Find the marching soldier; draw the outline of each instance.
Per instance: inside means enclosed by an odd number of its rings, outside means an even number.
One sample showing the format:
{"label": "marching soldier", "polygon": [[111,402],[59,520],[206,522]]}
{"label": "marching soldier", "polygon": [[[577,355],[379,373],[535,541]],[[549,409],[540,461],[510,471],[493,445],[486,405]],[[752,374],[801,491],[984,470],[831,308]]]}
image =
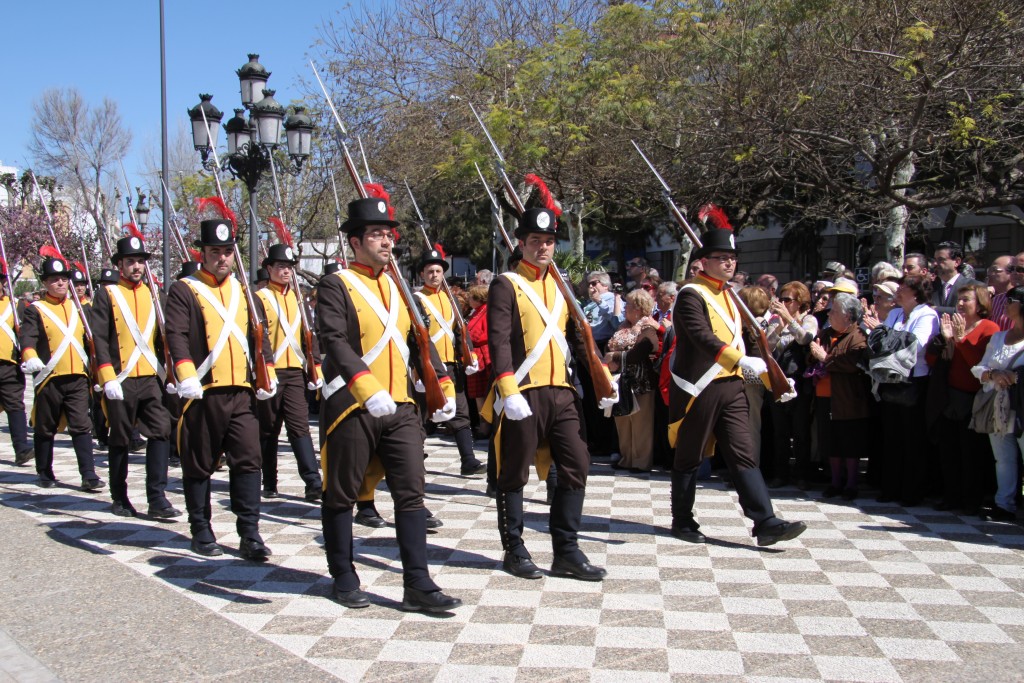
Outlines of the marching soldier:
{"label": "marching soldier", "polygon": [[[260,437],[262,449],[263,493],[267,498],[277,496],[278,456],[277,445],[283,422],[296,459],[299,474],[305,484],[305,500],[318,501],[322,495],[322,482],[309,430],[309,408],[305,394],[306,389],[314,391],[323,384],[319,360],[319,350],[314,340],[312,349],[305,348],[302,319],[294,281],[294,268],[298,262],[291,247],[284,244],[271,245],[260,270],[266,272],[269,280],[267,287],[257,292],[256,303],[261,319],[265,320],[278,382],[278,390],[275,396],[258,404],[257,408],[260,424]],[[317,381],[306,383],[307,352],[317,365],[308,370]]]}
{"label": "marching soldier", "polygon": [[146,450],[146,488],[149,516],[158,519],[170,519],[182,515],[166,498],[170,448],[171,418],[163,404],[164,388],[162,384],[165,375],[156,348],[157,332],[155,303],[150,289],[144,282],[147,261],[151,255],[137,236],[129,236],[116,241],[116,252],[110,258],[120,273],[117,284],[106,284],[97,291],[92,308],[92,325],[96,348],[99,382],[103,388],[105,412],[109,426],[108,447],[109,484],[113,503],[110,511],[119,516],[133,517],[138,514],[129,500],[127,490],[128,456],[134,428],[137,424],[148,439]]}
{"label": "marching soldier", "polygon": [[[703,270],[681,288],[674,306],[672,318],[677,337],[677,344],[671,367],[673,382],[670,388],[670,439],[675,448],[671,488],[672,536],[689,543],[704,543],[706,539],[693,515],[698,468],[702,458],[717,450],[729,467],[744,514],[754,522],[753,533],[759,546],[766,546],[797,537],[807,528],[803,522],[787,522],[775,516],[751,437],[748,421],[748,404],[743,383],[743,371],[766,378],[767,367],[761,358],[745,355],[740,312],[725,290],[737,267],[737,252],[734,233],[729,229],[714,228],[705,233],[703,245],[692,256],[703,265]],[[795,391],[784,395],[781,400],[795,397]]]}
{"label": "marching soldier", "polygon": [[52,466],[55,434],[66,424],[75,452],[82,480],[81,489],[87,492],[99,491],[104,485],[95,472],[89,414],[90,360],[85,348],[85,325],[74,302],[69,295],[70,267],[64,260],[47,257],[40,266],[39,276],[45,287],[46,295],[26,309],[19,339],[22,351],[22,369],[26,373],[34,375],[35,399],[33,407],[34,447],[39,484],[43,488],[52,488],[56,482]]}
{"label": "marching soldier", "polygon": [[[393,245],[392,228],[400,224],[390,219],[384,200],[365,198],[349,203],[349,218],[341,227],[356,256],[350,267],[321,279],[318,296],[318,326],[325,359],[321,422],[325,484],[322,515],[325,548],[330,572],[334,580],[333,598],[349,609],[369,606],[369,595],[362,591],[353,561],[353,506],[370,459],[376,454],[384,468],[395,507],[396,534],[403,567],[404,595],[401,610],[443,613],[461,605],[461,600],[445,595],[429,576],[424,505],[425,472],[422,455],[423,433],[413,398],[413,380],[409,370],[411,317],[399,294],[399,287],[384,270],[391,257]],[[448,402],[431,417],[437,422],[455,415],[454,389],[434,351],[434,364]]]}
{"label": "marching soldier", "polygon": [[92,303],[92,294],[89,290],[88,284],[89,284],[88,278],[84,271],[76,264],[72,264],[71,276],[73,285],[83,307],[86,308],[87,315],[89,315],[89,307]]}
{"label": "marching soldier", "polygon": [[[424,254],[419,265],[420,274],[425,286],[416,294],[429,316],[431,339],[447,369],[449,375],[456,383],[456,415],[448,424],[454,434],[461,461],[461,475],[477,474],[486,467],[474,455],[474,442],[468,408],[457,362],[458,357],[454,330],[455,314],[453,307],[458,302],[453,302],[442,288],[444,274],[449,266],[442,254],[435,249]],[[480,369],[474,357],[471,365],[463,367],[466,375],[472,375]]]}
{"label": "marching soldier", "polygon": [[[259,533],[261,467],[258,422],[254,402],[273,396],[276,384],[267,338],[253,339],[247,300],[241,284],[233,276],[235,239],[229,222],[219,219],[200,222],[201,268],[195,274],[178,281],[170,289],[166,309],[167,336],[178,382],[177,391],[184,404],[178,426],[178,449],[182,467],[184,493],[194,553],[206,556],[223,555],[211,528],[211,479],[219,456],[229,450],[231,511],[235,512],[240,554],[251,561],[265,561],[271,553]],[[254,398],[252,378],[256,353],[264,353],[271,381],[269,393],[257,388]]]}
{"label": "marching soldier", "polygon": [[0,400],[7,415],[12,444],[15,452],[15,463],[19,466],[27,464],[33,457],[34,449],[28,438],[27,420],[24,399],[26,383],[19,359],[20,347],[15,329],[15,319],[18,303],[7,290],[8,279],[7,264],[0,259],[0,277],[3,281],[0,285]]}
{"label": "marching soldier", "polygon": [[[580,404],[569,374],[569,338],[577,342],[577,351],[582,351],[574,328],[569,322],[567,305],[550,273],[557,232],[557,217],[549,209],[535,208],[525,211],[516,230],[523,256],[515,270],[494,279],[488,297],[489,346],[497,391],[493,395],[492,446],[497,468],[496,497],[499,530],[504,551],[503,568],[514,576],[536,580],[543,575],[523,543],[523,489],[528,480],[530,464],[535,461],[538,474],[545,479],[551,463],[543,461],[549,452],[557,472],[557,483],[552,497],[549,525],[554,553],[551,574],[598,582],[606,576],[606,570],[592,565],[577,545],[590,460],[587,447],[580,433]],[[615,402],[618,396],[601,400],[602,408]]]}

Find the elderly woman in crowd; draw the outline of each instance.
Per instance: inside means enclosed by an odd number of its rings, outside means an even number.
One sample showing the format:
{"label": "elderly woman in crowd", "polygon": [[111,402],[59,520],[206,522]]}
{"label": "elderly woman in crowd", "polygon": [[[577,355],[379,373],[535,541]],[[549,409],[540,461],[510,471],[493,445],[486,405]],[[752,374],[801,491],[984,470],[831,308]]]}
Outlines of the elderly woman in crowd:
{"label": "elderly woman in crowd", "polygon": [[997,488],[994,507],[984,511],[983,516],[1000,521],[1013,521],[1016,517],[1016,497],[1019,492],[1018,475],[1021,453],[1024,448],[1024,435],[1019,439],[1014,438],[1014,418],[1006,412],[1010,403],[1008,392],[1020,380],[1016,369],[1024,367],[1024,287],[1017,287],[1008,292],[1007,313],[1012,321],[1012,328],[993,334],[980,362],[972,368],[972,374],[981,382],[981,391],[988,392],[995,391],[1004,394],[996,397],[1000,425],[997,433],[988,434],[994,456]]}
{"label": "elderly woman in crowd", "polygon": [[[488,344],[487,309],[488,286],[476,284],[470,287],[468,291],[468,304],[471,310],[466,322],[469,335],[478,361],[479,371],[466,377],[466,396],[475,400],[479,412],[482,408],[492,381],[491,363]],[[488,434],[490,429],[485,427],[481,424],[481,434]]]}
{"label": "elderly woman in crowd", "polygon": [[797,398],[787,402],[771,401],[770,411],[774,433],[774,477],[768,487],[779,487],[787,485],[791,476],[790,465],[791,452],[795,459],[797,487],[806,488],[810,455],[810,420],[814,393],[811,381],[804,377],[808,348],[818,331],[818,323],[810,311],[811,305],[810,292],[802,282],[792,281],[783,285],[770,305],[771,316],[767,336],[773,355],[787,377],[793,379],[797,390]]}
{"label": "elderly woman in crowd", "polygon": [[932,433],[940,455],[943,498],[934,508],[941,511],[959,508],[966,514],[977,514],[980,506],[986,465],[991,470],[989,438],[968,428],[975,396],[982,387],[971,370],[980,363],[991,338],[1000,328],[988,318],[992,298],[987,288],[979,283],[961,287],[957,293],[956,311],[953,315],[943,314],[940,319],[940,334],[933,337],[928,348],[927,359],[933,368],[940,363],[946,369],[945,404]]}
{"label": "elderly woman in crowd", "polygon": [[635,472],[649,471],[652,467],[654,403],[658,386],[658,378],[653,366],[652,359],[659,349],[657,330],[659,325],[651,316],[654,306],[654,299],[646,290],[638,288],[626,295],[625,321],[609,342],[606,360],[611,371],[620,373],[619,391],[621,396],[627,391],[631,391],[635,399],[637,409],[630,414],[616,415],[615,420],[618,436],[621,458],[614,467],[618,469],[630,469]]}
{"label": "elderly woman in crowd", "polygon": [[929,278],[917,275],[907,275],[900,279],[895,298],[896,306],[889,314],[883,324],[893,330],[910,332],[918,339],[917,360],[911,372],[910,381],[913,386],[911,405],[887,404],[881,412],[883,419],[883,436],[882,489],[878,502],[900,501],[905,508],[919,504],[925,492],[924,486],[929,474],[926,459],[926,431],[925,402],[930,371],[925,356],[928,341],[939,331],[939,317],[929,304],[933,287]]}
{"label": "elderly woman in crowd", "polygon": [[895,297],[898,286],[898,281],[887,280],[876,283],[872,286],[873,298],[873,303],[865,309],[862,325],[869,330],[873,329],[883,322],[896,306]]}
{"label": "elderly woman in crowd", "polygon": [[857,497],[859,459],[866,454],[870,412],[870,384],[863,368],[867,358],[867,340],[859,325],[863,312],[861,303],[855,296],[845,293],[835,295],[828,319],[831,330],[831,347],[827,349],[817,341],[810,342],[810,356],[822,364],[830,380],[830,415],[819,417],[831,432],[831,449],[828,456],[831,473],[831,483],[822,494],[825,499],[841,495],[847,501]]}

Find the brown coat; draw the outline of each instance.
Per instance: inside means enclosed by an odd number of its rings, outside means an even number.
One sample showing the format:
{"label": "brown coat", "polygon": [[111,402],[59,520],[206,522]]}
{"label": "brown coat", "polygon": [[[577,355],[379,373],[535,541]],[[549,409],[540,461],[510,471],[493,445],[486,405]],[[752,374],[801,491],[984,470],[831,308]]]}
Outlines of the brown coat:
{"label": "brown coat", "polygon": [[825,367],[831,378],[831,412],[833,420],[850,420],[870,417],[870,406],[872,399],[869,380],[863,369],[867,362],[867,340],[862,330],[856,325],[852,325],[846,333],[836,336],[825,360]]}

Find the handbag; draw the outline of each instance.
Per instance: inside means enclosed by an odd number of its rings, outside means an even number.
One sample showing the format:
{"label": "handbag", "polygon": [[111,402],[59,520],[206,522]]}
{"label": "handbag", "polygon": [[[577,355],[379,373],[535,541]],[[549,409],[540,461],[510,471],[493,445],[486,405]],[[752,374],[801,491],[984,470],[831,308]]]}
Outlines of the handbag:
{"label": "handbag", "polygon": [[882,383],[878,384],[877,389],[879,400],[889,404],[906,407],[911,407],[917,404],[919,397],[919,385],[914,382],[902,382],[898,383]]}
{"label": "handbag", "polygon": [[636,413],[639,411],[639,406],[633,386],[633,379],[631,375],[625,374],[622,374],[612,377],[618,384],[619,400],[611,407],[611,417],[627,417]]}
{"label": "handbag", "polygon": [[[1014,428],[1012,407],[1008,390],[998,391],[999,390],[986,391],[982,390],[976,394],[973,403],[971,417],[968,427],[975,432],[983,434],[1003,434],[1012,433]],[[1013,368],[1014,364],[1024,351],[1024,348],[1015,354],[1007,364],[1009,368]]]}

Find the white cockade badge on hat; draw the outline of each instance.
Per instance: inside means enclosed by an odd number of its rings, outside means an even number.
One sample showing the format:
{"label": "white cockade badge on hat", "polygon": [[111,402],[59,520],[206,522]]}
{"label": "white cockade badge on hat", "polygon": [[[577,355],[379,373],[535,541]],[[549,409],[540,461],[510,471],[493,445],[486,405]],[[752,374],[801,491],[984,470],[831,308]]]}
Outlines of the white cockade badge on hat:
{"label": "white cockade badge on hat", "polygon": [[537,215],[537,226],[542,229],[547,229],[550,224],[550,216],[546,213],[541,213]]}
{"label": "white cockade badge on hat", "polygon": [[229,238],[230,234],[229,229],[226,223],[222,223],[217,226],[216,231],[216,237],[220,240],[225,241]]}
{"label": "white cockade badge on hat", "polygon": [[383,201],[379,201],[378,204],[378,212],[384,214],[382,213],[386,213],[387,207],[386,208],[386,203]]}
{"label": "white cockade badge on hat", "polygon": [[292,247],[286,247],[285,254],[286,258],[290,260],[293,260],[293,252],[291,248]]}
{"label": "white cockade badge on hat", "polygon": [[139,239],[136,237],[132,237],[129,242],[132,249],[137,249],[141,248],[141,244]]}
{"label": "white cockade badge on hat", "polygon": [[731,248],[735,249],[736,247],[735,239],[735,235],[730,233],[729,238],[729,243]]}
{"label": "white cockade badge on hat", "polygon": [[57,272],[62,272],[64,269],[64,264],[60,261],[59,260],[54,262],[53,266],[53,270]]}

